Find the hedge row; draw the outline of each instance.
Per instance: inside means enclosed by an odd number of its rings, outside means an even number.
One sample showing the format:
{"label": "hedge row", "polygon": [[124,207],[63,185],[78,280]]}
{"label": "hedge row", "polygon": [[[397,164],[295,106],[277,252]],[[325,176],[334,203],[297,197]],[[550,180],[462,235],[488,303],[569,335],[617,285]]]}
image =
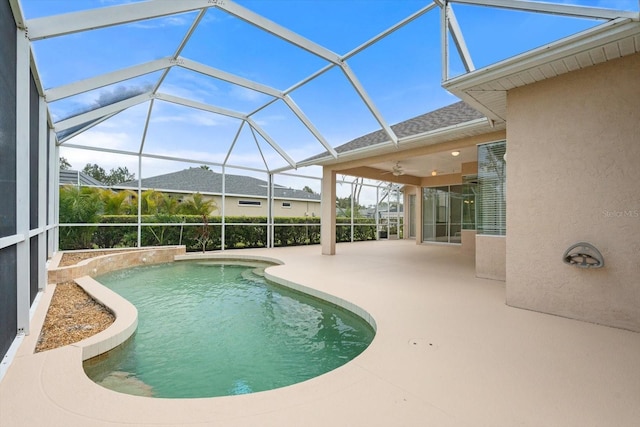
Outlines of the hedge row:
{"label": "hedge row", "polygon": [[[203,245],[206,250],[217,250],[221,248],[222,217],[212,216],[207,218],[208,225],[204,226],[203,216],[163,215],[142,215],[141,223],[176,224],[174,225],[141,226],[141,246],[185,245],[188,251],[203,251]],[[60,250],[99,248],[137,247],[137,225],[101,226],[87,226],[75,227],[60,225]],[[276,217],[274,221],[274,246],[290,246],[320,244],[320,218],[298,217]],[[265,247],[267,239],[266,217],[231,217],[227,216],[225,220],[225,248],[246,248]],[[376,239],[376,227],[374,219],[354,219],[354,240],[359,241]],[[99,221],[103,224],[137,224],[137,216],[125,215],[103,215]],[[347,242],[351,240],[351,226],[343,224],[351,220],[348,218],[337,218],[336,242]]]}

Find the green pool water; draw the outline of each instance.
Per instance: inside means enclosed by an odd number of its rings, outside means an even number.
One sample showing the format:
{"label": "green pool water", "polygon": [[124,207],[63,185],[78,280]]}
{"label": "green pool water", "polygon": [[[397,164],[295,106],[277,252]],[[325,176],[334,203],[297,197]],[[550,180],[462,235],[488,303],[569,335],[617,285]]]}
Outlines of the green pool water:
{"label": "green pool water", "polygon": [[357,315],[324,301],[268,282],[261,275],[264,265],[238,265],[209,262],[179,262],[134,268],[100,276],[96,279],[134,304],[138,310],[139,322],[137,331],[127,342],[106,354],[85,362],[84,367],[88,376],[101,385],[125,393],[168,398],[189,398],[234,395],[268,390],[297,383],[333,370],[356,357],[370,344],[374,336],[373,328]]}

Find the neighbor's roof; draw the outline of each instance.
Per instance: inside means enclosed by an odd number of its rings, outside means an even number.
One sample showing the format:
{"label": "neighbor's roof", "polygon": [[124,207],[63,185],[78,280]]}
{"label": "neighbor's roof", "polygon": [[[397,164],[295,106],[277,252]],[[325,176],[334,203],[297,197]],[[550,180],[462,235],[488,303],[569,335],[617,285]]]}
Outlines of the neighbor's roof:
{"label": "neighbor's roof", "polygon": [[[400,139],[422,134],[436,130],[446,128],[484,118],[483,114],[474,109],[464,102],[461,101],[433,111],[396,124],[391,126],[394,132]],[[387,145],[391,143],[388,136],[382,129],[365,135],[339,146],[335,149],[338,154],[342,154],[368,147],[372,147],[381,144]],[[330,153],[326,151],[303,161],[306,163],[330,157]]]}
{"label": "neighbor's roof", "polygon": [[[222,174],[198,167],[194,167],[180,171],[148,178],[142,178],[141,187],[145,189],[165,190],[189,193],[222,194]],[[267,197],[267,182],[253,177],[239,175],[225,174],[225,194],[230,195],[258,197]],[[320,195],[301,190],[293,189],[274,184],[274,198],[313,200],[320,201]],[[119,186],[130,187],[138,187],[138,180],[121,183]]]}
{"label": "neighbor's roof", "polygon": [[61,185],[72,184],[70,185],[93,186],[105,186],[105,184],[98,180],[80,171],[72,170],[60,170],[59,175],[59,184]]}

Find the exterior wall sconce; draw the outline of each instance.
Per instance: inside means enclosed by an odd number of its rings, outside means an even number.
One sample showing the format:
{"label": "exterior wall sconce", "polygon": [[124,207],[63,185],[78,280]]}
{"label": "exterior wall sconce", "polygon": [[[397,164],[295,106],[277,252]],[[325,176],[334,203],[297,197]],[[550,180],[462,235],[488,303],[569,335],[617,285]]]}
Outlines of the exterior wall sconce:
{"label": "exterior wall sconce", "polygon": [[436,176],[437,175],[437,171],[435,170],[434,169],[431,173],[432,176]]}
{"label": "exterior wall sconce", "polygon": [[452,151],[451,154],[452,156],[456,157],[460,155],[460,151]]}
{"label": "exterior wall sconce", "polygon": [[604,260],[602,254],[591,244],[584,242],[579,242],[569,247],[565,252],[563,256],[563,262],[566,264],[575,266],[581,268],[600,268],[604,266]]}

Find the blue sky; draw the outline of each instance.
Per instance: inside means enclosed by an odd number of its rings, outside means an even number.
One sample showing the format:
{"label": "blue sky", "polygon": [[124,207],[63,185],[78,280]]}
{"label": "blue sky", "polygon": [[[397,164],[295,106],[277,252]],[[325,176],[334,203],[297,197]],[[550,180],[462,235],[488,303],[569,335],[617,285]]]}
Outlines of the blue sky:
{"label": "blue sky", "polygon": [[[347,61],[387,122],[393,124],[458,101],[440,87],[441,80],[439,11],[433,10]],[[172,55],[197,14],[185,14],[38,41],[33,47],[44,87],[49,88]],[[181,56],[281,90],[286,89],[322,68],[326,62],[213,7],[208,12]],[[239,4],[341,55],[346,53],[429,3],[423,0],[236,0]],[[596,21],[454,4],[454,9],[475,64],[479,68],[596,25]],[[239,126],[237,120],[156,101],[144,148],[144,152],[222,163]],[[334,68],[290,95],[333,147],[359,136],[379,129],[379,125],[339,69]],[[268,101],[270,97],[174,66],[161,87],[160,92],[189,98],[246,114]],[[323,147],[282,102],[277,102],[255,115],[254,120],[295,160],[299,161],[323,151]],[[122,113],[70,141],[75,144],[131,151],[139,149],[148,107],[145,103]],[[50,104],[55,121],[94,107],[115,93],[148,88],[161,76],[156,73]],[[264,169],[263,156],[271,169],[287,165],[265,141],[258,137],[261,154],[249,130],[245,127],[229,159],[230,163]],[[21,0],[27,19],[98,7],[105,7],[132,2],[123,0]],[[79,170],[88,162],[100,164],[107,169],[122,165],[137,173],[137,161],[134,157],[65,148],[60,152]],[[631,10],[638,10],[638,0],[576,0],[563,3]],[[143,177],[185,168],[187,164],[147,159],[143,161]],[[463,70],[453,51],[451,64],[452,74],[460,74]],[[318,169],[300,173],[319,176]]]}

